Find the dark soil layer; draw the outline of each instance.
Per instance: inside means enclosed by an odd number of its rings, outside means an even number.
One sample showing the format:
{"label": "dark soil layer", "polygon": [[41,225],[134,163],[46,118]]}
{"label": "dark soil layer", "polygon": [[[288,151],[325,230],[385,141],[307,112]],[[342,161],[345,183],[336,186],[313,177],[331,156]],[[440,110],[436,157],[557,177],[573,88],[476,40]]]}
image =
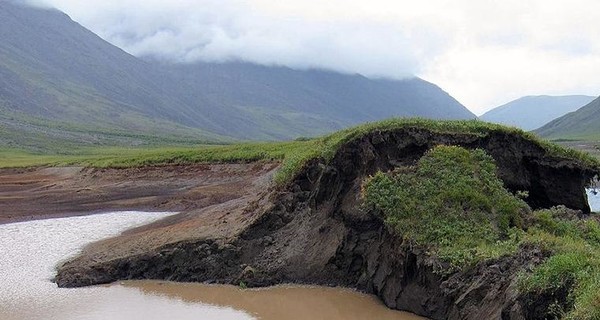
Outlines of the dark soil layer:
{"label": "dark soil layer", "polygon": [[[250,286],[267,286],[282,283],[297,283],[351,287],[378,295],[388,307],[409,311],[434,319],[544,319],[551,304],[565,296],[564,288],[537,296],[521,295],[517,289],[517,274],[523,270],[529,270],[543,261],[550,254],[533,247],[523,247],[517,255],[482,263],[474,267],[450,274],[444,273],[445,264],[390,232],[378,214],[361,209],[360,189],[364,178],[378,170],[387,171],[401,165],[411,165],[434,145],[442,144],[484,149],[496,160],[500,177],[510,190],[529,192],[528,203],[535,208],[545,208],[560,204],[589,213],[584,186],[596,174],[595,170],[572,160],[547,156],[543,148],[521,136],[493,131],[486,135],[432,133],[423,129],[408,128],[385,132],[376,132],[352,141],[341,147],[331,161],[315,159],[282,191],[264,188],[249,195],[245,200],[200,210],[194,215],[165,227],[147,228],[142,232],[126,235],[94,244],[86,248],[82,255],[60,266],[56,280],[59,286],[71,287],[105,283],[122,279],[156,279],[244,284]],[[204,219],[201,231],[186,232],[175,238],[167,236],[185,228],[195,219]],[[217,215],[223,219],[208,219]]]}

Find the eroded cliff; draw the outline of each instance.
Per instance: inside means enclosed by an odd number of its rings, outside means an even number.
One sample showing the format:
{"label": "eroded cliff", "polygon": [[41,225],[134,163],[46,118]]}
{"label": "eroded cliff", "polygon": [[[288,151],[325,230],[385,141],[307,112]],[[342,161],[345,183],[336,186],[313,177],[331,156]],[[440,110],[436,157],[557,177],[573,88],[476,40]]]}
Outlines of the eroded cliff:
{"label": "eroded cliff", "polygon": [[[380,214],[362,206],[361,186],[365,178],[377,172],[412,165],[428,150],[437,145],[455,145],[470,149],[481,148],[495,159],[499,177],[510,191],[528,191],[527,203],[533,208],[549,208],[556,205],[562,205],[586,214],[590,211],[586,200],[585,187],[599,170],[574,159],[553,155],[537,142],[517,134],[492,130],[484,134],[462,133],[442,133],[419,127],[407,127],[391,130],[376,130],[343,144],[331,159],[314,158],[284,187],[263,188],[251,194],[246,200],[188,215],[188,220],[226,212],[223,219],[208,220],[203,227],[220,231],[194,234],[171,241],[154,241],[152,245],[140,244],[135,234],[95,244],[85,249],[83,254],[60,265],[56,279],[59,286],[70,287],[105,283],[123,279],[157,279],[266,286],[283,283],[296,283],[350,287],[376,294],[391,308],[405,310],[434,319],[542,319],[549,315],[550,305],[565,297],[565,286],[533,295],[520,292],[517,285],[519,272],[530,270],[544,261],[551,253],[535,245],[523,245],[516,254],[482,262],[474,266],[451,272],[443,272],[447,267],[445,262],[428,253],[427,248],[413,245],[389,228]],[[174,229],[186,228],[186,218],[167,227],[144,230],[144,239],[162,239]]]}

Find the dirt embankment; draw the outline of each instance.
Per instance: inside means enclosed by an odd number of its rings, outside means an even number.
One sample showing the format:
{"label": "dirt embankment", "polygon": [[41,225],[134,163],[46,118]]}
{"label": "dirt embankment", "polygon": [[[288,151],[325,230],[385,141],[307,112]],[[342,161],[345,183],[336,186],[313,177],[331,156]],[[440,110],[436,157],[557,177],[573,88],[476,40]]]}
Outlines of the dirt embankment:
{"label": "dirt embankment", "polygon": [[0,169],[0,223],[83,214],[113,210],[188,211],[201,208],[239,198],[257,179],[274,170],[278,164],[270,163],[252,164],[223,164],[149,167],[120,169],[94,169],[75,167],[60,168]]}
{"label": "dirt embankment", "polygon": [[[353,141],[342,147],[331,161],[313,160],[284,191],[264,188],[241,201],[209,207],[166,227],[158,226],[91,245],[79,256],[61,266],[56,279],[58,285],[68,287],[104,283],[122,279],[159,279],[226,283],[265,286],[283,283],[299,283],[350,287],[378,295],[389,307],[409,311],[434,319],[544,319],[551,304],[565,296],[565,290],[557,290],[532,297],[520,294],[517,289],[517,273],[530,269],[545,259],[548,255],[534,247],[525,247],[517,255],[483,263],[467,270],[450,274],[437,272],[444,269],[444,264],[435,258],[428,256],[423,248],[413,247],[387,229],[381,217],[361,209],[360,188],[365,177],[379,170],[389,170],[402,165],[410,165],[435,144],[448,144],[484,149],[495,158],[503,181],[512,190],[529,191],[529,205],[538,208],[561,204],[589,213],[584,191],[585,183],[597,173],[570,160],[548,156],[543,148],[523,137],[493,132],[485,136],[433,133],[423,129],[404,129],[391,132],[375,133]],[[181,232],[191,223],[195,232]],[[168,238],[169,234],[178,233],[183,236]],[[200,223],[192,223],[196,219],[205,219]]]}

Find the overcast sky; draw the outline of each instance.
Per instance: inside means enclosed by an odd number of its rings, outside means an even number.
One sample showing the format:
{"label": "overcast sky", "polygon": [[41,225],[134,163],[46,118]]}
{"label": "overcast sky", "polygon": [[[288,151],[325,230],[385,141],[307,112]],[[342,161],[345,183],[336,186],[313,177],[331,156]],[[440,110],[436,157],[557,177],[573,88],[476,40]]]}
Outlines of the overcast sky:
{"label": "overcast sky", "polygon": [[437,84],[477,114],[525,95],[552,94],[600,94],[600,2],[596,0],[441,0],[437,1],[367,0],[117,0],[92,1],[70,0],[36,0],[68,13],[72,18],[110,42],[137,56],[156,56],[177,62],[242,60],[266,64],[279,64],[296,68],[319,67],[376,77],[400,78],[415,75]]}

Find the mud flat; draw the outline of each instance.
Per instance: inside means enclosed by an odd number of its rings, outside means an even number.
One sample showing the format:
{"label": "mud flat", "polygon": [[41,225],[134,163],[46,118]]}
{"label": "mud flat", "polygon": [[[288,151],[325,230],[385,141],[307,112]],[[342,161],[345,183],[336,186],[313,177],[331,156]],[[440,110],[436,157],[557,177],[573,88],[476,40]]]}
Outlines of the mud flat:
{"label": "mud flat", "polygon": [[256,180],[263,176],[268,175],[277,167],[277,163],[252,163],[250,164],[209,164],[112,169],[100,169],[73,167],[14,169],[0,169],[0,223],[23,221],[36,219],[89,214],[97,212],[133,210],[179,212],[202,208],[242,197]]}

